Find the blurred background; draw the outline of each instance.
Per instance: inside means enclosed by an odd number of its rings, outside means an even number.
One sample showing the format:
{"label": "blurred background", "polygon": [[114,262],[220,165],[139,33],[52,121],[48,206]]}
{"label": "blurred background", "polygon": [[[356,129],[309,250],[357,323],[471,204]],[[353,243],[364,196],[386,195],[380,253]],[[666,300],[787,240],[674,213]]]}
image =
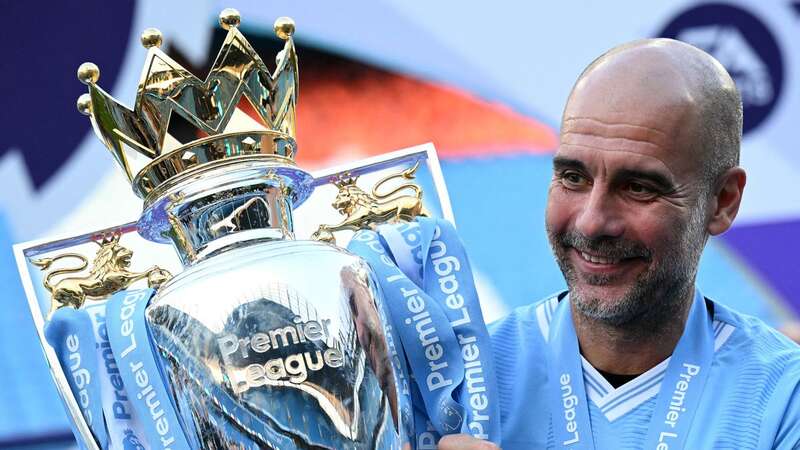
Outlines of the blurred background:
{"label": "blurred background", "polygon": [[100,85],[131,107],[145,54],[138,37],[145,27],[157,27],[165,34],[163,49],[203,79],[225,35],[215,20],[222,8],[235,7],[242,13],[242,30],[269,66],[281,45],[271,30],[274,19],[284,15],[295,18],[301,78],[298,117],[299,163],[311,170],[430,141],[438,150],[460,232],[476,270],[483,306],[489,320],[564,287],[547,245],[543,224],[543,209],[562,108],[572,84],[584,67],[608,48],[632,39],[665,36],[683,40],[709,51],[732,73],[744,100],[744,139],[741,162],[750,176],[740,214],[732,231],[710,241],[702,260],[699,284],[706,295],[782,328],[800,312],[800,189],[800,153],[797,136],[800,112],[800,1],[633,1],[600,2],[444,1],[433,2],[390,0],[353,2],[215,1],[114,1],[84,0],[80,2],[7,2],[2,37],[0,164],[0,288],[0,448],[64,448],[72,445],[71,432],[40,350],[11,251],[13,243],[52,236],[63,237],[135,220],[142,205],[102,144],[92,135],[88,120],[75,110],[75,100],[86,88],[74,76],[80,62],[94,61],[101,69]]}

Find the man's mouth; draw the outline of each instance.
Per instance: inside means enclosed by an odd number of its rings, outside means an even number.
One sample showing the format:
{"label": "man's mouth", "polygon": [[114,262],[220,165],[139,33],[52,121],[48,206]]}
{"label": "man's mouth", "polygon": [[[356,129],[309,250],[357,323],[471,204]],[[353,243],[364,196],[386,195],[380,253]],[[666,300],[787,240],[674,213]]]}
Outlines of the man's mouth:
{"label": "man's mouth", "polygon": [[578,233],[574,232],[551,236],[551,240],[560,243],[561,253],[576,272],[583,275],[584,280],[588,280],[593,277],[603,277],[606,283],[610,280],[626,278],[646,269],[652,259],[651,252],[638,242],[625,239],[589,239]]}
{"label": "man's mouth", "polygon": [[613,274],[617,276],[641,266],[647,259],[637,255],[612,253],[591,252],[572,247],[569,253],[572,254],[571,258],[577,269],[584,274],[602,274],[607,276]]}
{"label": "man's mouth", "polygon": [[615,258],[592,255],[588,253],[582,251],[578,251],[579,255],[586,261],[594,264],[607,265],[612,265],[617,264],[622,260],[619,258]]}

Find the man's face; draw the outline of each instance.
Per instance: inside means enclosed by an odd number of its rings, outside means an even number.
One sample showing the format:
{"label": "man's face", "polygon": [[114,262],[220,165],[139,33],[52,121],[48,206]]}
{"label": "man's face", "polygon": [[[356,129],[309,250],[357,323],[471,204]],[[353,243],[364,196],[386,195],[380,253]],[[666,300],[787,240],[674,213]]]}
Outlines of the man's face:
{"label": "man's face", "polygon": [[700,177],[699,159],[691,124],[694,117],[694,106],[678,97],[661,101],[652,98],[644,99],[637,93],[626,94],[618,88],[612,91],[600,84],[577,90],[566,109],[562,126],[560,146],[554,159],[554,172],[548,195],[546,225],[552,248],[570,289],[570,294],[575,306],[587,316],[617,326],[628,324],[647,313],[674,311],[691,288],[706,235],[706,189]]}

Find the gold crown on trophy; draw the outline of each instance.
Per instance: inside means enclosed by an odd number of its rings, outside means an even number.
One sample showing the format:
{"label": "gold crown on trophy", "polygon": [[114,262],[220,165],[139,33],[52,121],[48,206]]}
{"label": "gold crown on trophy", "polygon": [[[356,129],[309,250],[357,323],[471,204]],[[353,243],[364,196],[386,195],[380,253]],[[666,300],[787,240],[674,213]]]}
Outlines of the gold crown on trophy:
{"label": "gold crown on trophy", "polygon": [[[137,195],[144,198],[164,183],[189,170],[208,163],[236,158],[278,158],[285,164],[293,164],[296,150],[295,133],[295,111],[299,84],[296,52],[292,38],[295,28],[293,20],[285,17],[277,18],[274,27],[276,35],[286,43],[276,57],[276,69],[271,73],[238,28],[241,19],[237,10],[228,8],[220,13],[219,22],[228,33],[206,79],[201,81],[160,49],[162,38],[160,31],[150,27],[141,34],[141,42],[148,51],[138,88],[133,111],[121,104],[97,85],[100,73],[96,64],[84,63],[78,69],[78,79],[89,87],[89,93],[80,96],[77,105],[80,112],[90,117],[94,131],[109,149],[128,177]],[[206,136],[183,143],[170,133],[170,121],[175,113]],[[247,108],[256,114],[247,114]]]}

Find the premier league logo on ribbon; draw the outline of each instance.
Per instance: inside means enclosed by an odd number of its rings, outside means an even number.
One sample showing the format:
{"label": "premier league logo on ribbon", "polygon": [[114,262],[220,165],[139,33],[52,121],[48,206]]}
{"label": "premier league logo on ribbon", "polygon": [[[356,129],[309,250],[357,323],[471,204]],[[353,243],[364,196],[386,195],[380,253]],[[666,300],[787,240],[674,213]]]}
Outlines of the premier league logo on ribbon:
{"label": "premier league logo on ribbon", "polygon": [[[159,49],[163,39],[159,30],[147,29],[141,37],[148,54],[133,110],[123,105],[98,86],[100,69],[92,63],[81,64],[77,76],[89,89],[77,102],[145,205],[139,221],[64,239],[17,244],[15,253],[44,350],[80,443],[89,448],[337,448],[370,449],[428,448],[440,434],[463,432],[496,440],[498,433],[491,353],[468,262],[451,224],[452,215],[433,146],[426,145],[311,174],[295,165],[298,148],[294,136],[298,80],[293,21],[282,17],[275,22],[275,33],[285,43],[271,71],[237,28],[241,19],[235,10],[224,10],[219,21],[228,34],[207,78],[197,78]],[[171,136],[169,122],[177,117],[197,128],[195,136]],[[358,186],[358,180],[380,176],[370,191]],[[374,252],[381,240],[392,241],[380,255]],[[293,211],[304,202],[314,205],[299,210],[296,228]],[[365,236],[376,240],[366,248]],[[335,245],[349,245],[355,254]]]}

